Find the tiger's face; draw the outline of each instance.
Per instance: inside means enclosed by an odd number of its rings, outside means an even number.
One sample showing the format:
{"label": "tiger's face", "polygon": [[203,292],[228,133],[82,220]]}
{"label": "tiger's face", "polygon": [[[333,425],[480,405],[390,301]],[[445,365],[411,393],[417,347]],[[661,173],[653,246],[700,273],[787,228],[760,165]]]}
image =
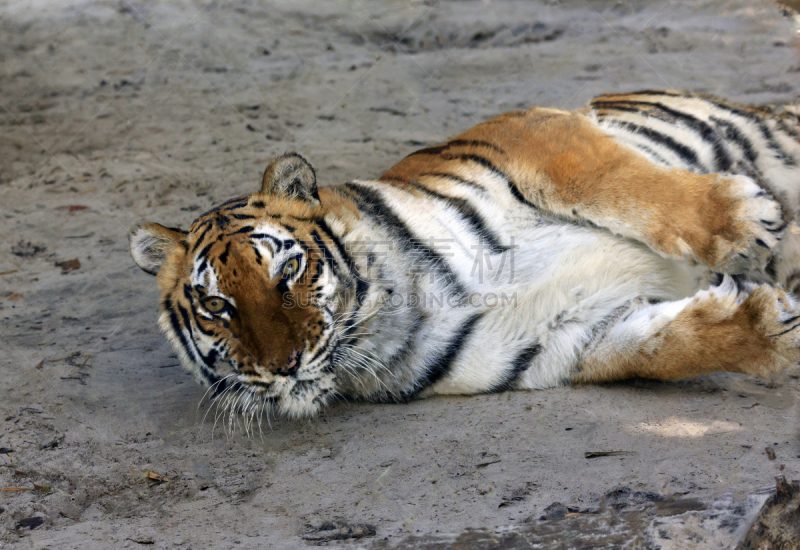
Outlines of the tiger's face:
{"label": "tiger's face", "polygon": [[239,410],[263,407],[294,417],[314,414],[333,398],[337,389],[333,358],[338,339],[334,317],[347,303],[353,286],[337,267],[334,255],[338,242],[324,220],[326,209],[319,200],[313,170],[300,155],[285,155],[267,167],[261,193],[229,201],[199,217],[186,232],[151,223],[139,225],[131,233],[131,249],[135,262],[146,271],[156,274],[161,293],[160,326],[178,352],[184,366],[192,370],[201,382],[214,387],[218,393],[230,388],[240,401]]}

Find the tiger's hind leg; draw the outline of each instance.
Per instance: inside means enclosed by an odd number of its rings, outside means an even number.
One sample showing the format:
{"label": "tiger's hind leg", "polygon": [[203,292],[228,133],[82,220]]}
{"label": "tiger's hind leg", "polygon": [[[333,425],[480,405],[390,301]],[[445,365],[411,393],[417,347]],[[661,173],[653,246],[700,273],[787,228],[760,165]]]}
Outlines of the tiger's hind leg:
{"label": "tiger's hind leg", "polygon": [[659,303],[636,310],[612,327],[598,343],[586,350],[573,377],[572,382],[602,382],[637,377],[665,380],[691,377],[716,371],[726,371],[764,375],[781,370],[800,360],[800,300],[779,288],[766,284],[743,283],[739,285],[726,276],[722,284],[680,301]]}

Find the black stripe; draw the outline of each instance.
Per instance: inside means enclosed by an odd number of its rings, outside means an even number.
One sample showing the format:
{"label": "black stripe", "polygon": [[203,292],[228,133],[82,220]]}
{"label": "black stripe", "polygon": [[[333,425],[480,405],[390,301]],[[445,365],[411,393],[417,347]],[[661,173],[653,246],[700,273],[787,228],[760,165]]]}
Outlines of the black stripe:
{"label": "black stripe", "polygon": [[[654,149],[638,143],[634,143],[630,145],[635,147],[650,155],[660,163],[666,166],[670,166],[669,161],[657,153],[656,153]],[[606,102],[612,107],[606,107],[612,111],[623,111],[629,113],[637,113],[647,116],[647,113],[635,107],[626,107],[619,103]],[[613,112],[608,114],[599,112],[597,114],[599,118],[604,120],[609,118],[614,121],[621,122],[614,118]],[[646,102],[627,101],[626,103],[634,104],[637,103],[644,103]],[[598,101],[592,104],[593,106],[597,103],[602,103]]]}
{"label": "black stripe", "polygon": [[[213,395],[210,396],[210,400],[212,401],[223,394],[227,388],[234,388],[241,387],[241,384],[237,381],[231,378],[223,379],[220,383],[213,386]],[[235,388],[233,392],[237,391]]]}
{"label": "black stripe", "polygon": [[247,205],[249,197],[235,197],[237,198],[230,199],[224,202],[209,212],[217,211],[223,209],[227,209],[229,210],[239,208]]}
{"label": "black stripe", "polygon": [[331,267],[331,268],[338,276],[340,272],[340,269],[337,261],[317,231],[315,230],[310,233],[313,240],[322,254],[322,260]]}
{"label": "black stripe", "polygon": [[755,165],[758,154],[754,149],[752,142],[748,139],[732,121],[724,120],[714,116],[710,116],[710,119],[723,130],[725,139],[734,143],[741,148],[744,156],[751,164]]}
{"label": "black stripe", "polygon": [[319,279],[323,272],[322,265],[324,265],[320,262],[317,262],[317,268],[315,272],[312,276],[310,280],[310,285],[315,285]]}
{"label": "black stripe", "polygon": [[[189,312],[186,308],[179,304],[175,304],[175,308],[177,308],[184,322],[185,326],[189,332],[190,336],[193,336],[194,331],[191,325],[190,319]],[[192,341],[196,353],[200,358],[204,360],[209,367],[214,366],[206,362],[204,356]],[[210,333],[202,330],[202,328],[198,326],[198,330],[202,333],[206,335],[213,335]]]}
{"label": "black stripe", "polygon": [[358,339],[352,335],[358,326],[357,321],[358,315],[361,311],[361,304],[359,303],[356,308],[352,311],[344,325],[344,329],[342,332],[342,343],[351,344]]}
{"label": "black stripe", "polygon": [[652,129],[629,122],[623,121],[615,121],[615,124],[632,132],[646,137],[652,141],[660,144],[670,149],[674,152],[690,166],[701,167],[708,171],[708,169],[701,164],[697,156],[693,150],[687,146],[676,141],[672,137]]}
{"label": "black stripe", "polygon": [[[362,302],[358,302],[355,309],[351,311],[344,325],[340,342],[350,345],[359,338],[353,334],[358,327],[357,320],[361,311]],[[414,326],[410,334],[406,336],[406,340],[405,345],[407,346],[416,333],[418,327]],[[325,308],[327,312],[332,315],[329,309]],[[390,362],[394,359],[390,358]]]}
{"label": "black stripe", "polygon": [[519,376],[522,373],[529,369],[531,365],[531,361],[544,349],[537,343],[522,349],[510,364],[509,369],[502,381],[495,384],[491,390],[493,392],[499,392],[512,389],[513,384]]}
{"label": "black stripe", "polygon": [[358,269],[353,260],[339,239],[325,221],[321,219],[315,221],[318,227],[333,244],[342,260],[347,266],[351,276],[361,279]]}
{"label": "black stripe", "polygon": [[507,180],[511,179],[506,174],[499,169],[489,160],[481,155],[473,154],[458,154],[451,157],[461,160],[468,160],[476,163]]}
{"label": "black stripe", "polygon": [[[796,140],[800,140],[800,134],[794,127],[787,123],[786,118],[777,118],[776,122],[782,131],[792,138]],[[800,117],[791,117],[795,119],[795,122],[800,122]]]}
{"label": "black stripe", "polygon": [[[227,226],[230,220],[227,216],[221,214],[221,210],[226,209],[234,209],[246,206],[248,202],[248,197],[239,197],[228,200],[221,204],[214,207],[202,214],[199,218],[206,218],[216,213],[216,219],[207,219],[202,222],[204,224],[216,224],[218,227],[223,228]],[[232,215],[236,217],[240,215],[234,214]]]}
{"label": "black stripe", "polygon": [[456,175],[445,172],[426,172],[419,175],[421,177],[429,176],[430,177],[441,177],[449,179],[454,181],[462,185],[468,186],[476,189],[482,192],[487,191],[484,187],[477,183],[470,181],[464,179]]}
{"label": "black stripe", "polygon": [[796,159],[787,153],[776,139],[765,122],[761,121],[758,125],[763,137],[767,142],[768,148],[774,151],[780,160],[782,160],[785,166],[796,166]]}
{"label": "black stripe", "polygon": [[[361,277],[353,264],[352,266],[351,259],[346,255],[342,256],[349,271],[349,279],[355,279],[356,283],[356,300],[359,306],[362,304],[370,287],[369,282]],[[322,250],[324,259],[337,275],[341,272],[339,264],[317,231],[315,229],[311,234],[318,247]],[[341,245],[334,239],[331,240],[337,247]],[[318,276],[316,273],[312,282],[316,282]]]}
{"label": "black stripe", "polygon": [[334,331],[330,330],[325,341],[317,341],[317,349],[315,353],[307,360],[306,364],[311,365],[318,360],[323,353],[328,350],[327,346],[330,340],[334,336]]}
{"label": "black stripe", "polygon": [[481,140],[471,140],[455,139],[447,142],[446,146],[473,146],[484,147],[489,148],[501,154],[505,154],[505,151],[499,147],[489,142]]}
{"label": "black stripe", "polygon": [[760,122],[763,118],[763,117],[750,110],[740,108],[729,104],[720,98],[709,95],[702,98],[709,103],[723,110],[755,122]]}
{"label": "black stripe", "polygon": [[230,251],[231,243],[231,241],[228,241],[223,252],[219,257],[219,260],[222,265],[226,265],[228,256]]}
{"label": "black stripe", "polygon": [[270,389],[272,387],[273,383],[274,382],[265,382],[258,379],[248,379],[247,384],[260,387],[265,389],[266,390]]}
{"label": "black stripe", "polygon": [[197,237],[196,241],[192,247],[191,251],[193,254],[196,250],[202,243],[205,237],[208,232],[214,225],[209,221],[205,221],[200,224],[205,226],[201,233]]}
{"label": "black stripe", "polygon": [[[619,100],[621,101],[596,101],[592,102],[592,108],[596,111],[603,110],[603,112],[597,112],[597,115],[602,118],[609,116],[609,112],[612,113],[618,111],[627,112],[642,113],[642,110],[634,107],[627,107],[628,104],[637,102],[625,101]],[[602,105],[602,107],[598,107],[598,105]]]}
{"label": "black stripe", "polygon": [[[296,241],[292,239],[286,239],[282,241],[285,249],[291,249],[298,241]],[[303,242],[299,240],[299,246],[305,250],[309,249],[308,248]]]}
{"label": "black stripe", "polygon": [[[193,357],[199,357],[205,361],[205,359],[196,347],[193,342],[190,343],[185,337],[173,304],[171,300],[168,298],[163,301],[163,308],[169,312],[170,324],[176,337],[177,337],[186,354]],[[207,379],[210,384],[218,382],[221,378],[205,365],[197,363],[201,372]],[[188,322],[188,316],[184,314],[184,321]],[[187,329],[191,332],[191,326],[187,324]]]}
{"label": "black stripe", "polygon": [[466,344],[476,325],[483,315],[483,313],[476,313],[467,318],[465,322],[457,329],[445,348],[428,366],[424,374],[416,381],[414,391],[413,389],[407,397],[412,397],[425,388],[436,383],[448,373],[460,352]]}
{"label": "black stripe", "polygon": [[249,239],[265,239],[272,242],[276,245],[276,249],[275,254],[281,252],[283,245],[283,241],[269,234],[265,233],[254,233],[249,236]]}
{"label": "black stripe", "polygon": [[494,165],[491,161],[482,156],[474,154],[459,154],[452,157],[461,160],[466,160],[474,162],[478,164],[506,180],[511,180],[508,176]]}
{"label": "black stripe", "polygon": [[761,113],[757,113],[753,111],[732,106],[717,98],[707,98],[707,101],[719,108],[752,121],[758,126],[762,136],[767,142],[767,147],[776,152],[777,156],[788,166],[792,166],[796,165],[796,159],[784,151],[780,144],[776,141],[770,130],[764,121],[765,117]]}
{"label": "black stripe", "polygon": [[189,234],[187,233],[188,232],[180,228],[168,226],[164,226],[168,229],[185,235]]}
{"label": "black stripe", "polygon": [[231,233],[226,234],[227,238],[228,237],[239,234],[248,233],[254,231],[254,226],[249,225],[245,226],[244,226],[237,230]]}
{"label": "black stripe", "polygon": [[188,342],[185,337],[177,315],[173,308],[172,301],[168,298],[163,301],[163,309],[169,312],[170,324],[176,337],[177,337],[186,354],[194,357],[193,348],[190,348]]}
{"label": "black stripe", "polygon": [[421,191],[429,196],[446,203],[453,208],[458,210],[465,222],[472,227],[473,232],[477,234],[483,242],[487,243],[492,253],[499,254],[509,249],[502,245],[498,237],[487,227],[483,218],[477,210],[466,200],[462,198],[453,197],[439,193],[417,182],[410,181],[406,184]]}
{"label": "black stripe", "polygon": [[505,151],[497,146],[489,142],[481,140],[472,140],[456,139],[447,142],[446,144],[424,148],[409,154],[406,158],[417,155],[438,155],[448,151],[451,147],[468,146],[482,147],[489,148],[501,154],[505,154]]}
{"label": "black stripe", "polygon": [[771,338],[775,338],[776,337],[781,336],[796,329],[800,327],[800,323],[786,330],[779,333],[768,335],[767,336]]}
{"label": "black stripe", "polygon": [[202,274],[205,270],[208,263],[207,255],[210,249],[215,243],[212,241],[199,252],[198,257],[203,258],[198,268],[197,273],[198,275]]}
{"label": "black stripe", "polygon": [[410,230],[385,202],[377,191],[363,185],[352,183],[344,184],[345,189],[351,192],[360,209],[374,220],[377,225],[388,230],[393,239],[402,250],[413,257],[418,257],[426,262],[430,268],[434,272],[444,281],[446,286],[453,289],[453,292],[463,296],[467,291],[452,271],[444,258],[413,235]]}
{"label": "black stripe", "polygon": [[514,183],[507,179],[509,189],[515,199],[521,203],[535,209],[539,209],[536,205],[526,199],[525,198]]}
{"label": "black stripe", "polygon": [[[223,229],[229,225],[230,219],[221,212],[224,210],[230,211],[247,206],[249,198],[247,197],[238,197],[229,200],[219,205],[214,207],[201,215],[200,218],[210,217],[214,214],[214,218],[205,220],[204,223],[213,223],[219,228]],[[231,214],[234,218],[241,219],[245,219],[238,216],[247,216],[240,214]]]}
{"label": "black stripe", "polygon": [[[405,340],[402,345],[385,363],[389,372],[394,372],[407,362],[409,358],[414,352],[418,344],[418,335],[422,332],[426,318],[419,310],[412,309],[407,312],[413,317],[407,325],[412,328],[405,334]],[[369,400],[373,402],[390,403],[405,403],[411,400],[415,392],[413,391],[403,391],[400,387],[387,390],[382,390],[369,397]],[[352,343],[348,340],[341,339],[337,345],[337,350],[334,351],[334,356],[340,345]],[[349,319],[353,319],[359,312],[359,310],[355,310]],[[334,358],[333,365],[338,362]]]}
{"label": "black stripe", "polygon": [[357,305],[361,306],[369,290],[370,286],[369,282],[359,277],[356,280],[356,295]]}
{"label": "black stripe", "polygon": [[226,229],[230,224],[230,218],[222,213],[217,213],[213,220],[214,224],[220,229]]}
{"label": "black stripe", "polygon": [[665,166],[669,166],[669,162],[663,157],[659,154],[655,152],[655,150],[648,146],[641,144],[633,143],[632,146],[638,149],[647,155],[651,156],[652,159],[657,163]]}
{"label": "black stripe", "polygon": [[449,147],[446,143],[445,145],[441,145],[429,147],[422,149],[416,151],[408,155],[406,158],[417,155],[424,155],[428,154],[432,155],[439,154],[448,149]]}
{"label": "black stripe", "polygon": [[688,94],[680,92],[673,92],[662,90],[646,89],[632,92],[628,92],[622,95],[659,95],[669,97],[687,97]]}
{"label": "black stripe", "polygon": [[240,220],[255,219],[256,219],[256,217],[252,215],[246,214],[241,214],[235,213],[231,215],[234,219]]}
{"label": "black stripe", "polygon": [[[726,171],[734,164],[723,144],[721,137],[717,131],[705,122],[689,114],[676,110],[657,102],[623,100],[622,102],[606,101],[593,102],[593,106],[598,105],[614,108],[621,111],[628,111],[639,112],[646,116],[651,114],[635,107],[639,105],[654,107],[673,118],[681,121],[691,129],[698,133],[703,140],[712,146],[715,159],[714,171]],[[634,107],[626,107],[630,104]]]}
{"label": "black stripe", "polygon": [[476,163],[482,166],[506,181],[510,191],[516,200],[532,208],[539,209],[536,205],[526,199],[516,185],[507,174],[493,165],[488,159],[479,155],[469,154],[464,154],[460,155],[456,155],[453,157],[462,160],[468,160]]}

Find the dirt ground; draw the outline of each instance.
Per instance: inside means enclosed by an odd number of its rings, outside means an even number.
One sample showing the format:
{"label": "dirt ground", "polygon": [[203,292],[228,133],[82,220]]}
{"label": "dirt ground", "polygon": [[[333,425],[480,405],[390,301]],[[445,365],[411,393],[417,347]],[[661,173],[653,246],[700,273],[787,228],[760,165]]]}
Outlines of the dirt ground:
{"label": "dirt ground", "polygon": [[[215,202],[255,190],[268,159],[294,149],[314,163],[322,185],[375,176],[415,148],[433,143],[502,111],[535,104],[575,108],[598,93],[647,88],[668,88],[712,92],[747,103],[796,101],[800,85],[797,24],[769,1],[512,1],[220,1],[0,0],[0,487],[0,547],[65,549],[138,548],[224,549],[297,548],[320,544],[357,548],[582,548],[602,541],[604,547],[725,548],[741,538],[778,475],[800,479],[800,371],[797,367],[769,381],[730,374],[674,383],[637,382],[457,398],[434,398],[405,405],[340,404],[313,421],[276,420],[251,437],[214,423],[214,409],[158,332],[156,282],[133,265],[127,249],[126,231],[141,219],[185,226]],[[617,455],[586,458],[597,451],[622,451]]]}

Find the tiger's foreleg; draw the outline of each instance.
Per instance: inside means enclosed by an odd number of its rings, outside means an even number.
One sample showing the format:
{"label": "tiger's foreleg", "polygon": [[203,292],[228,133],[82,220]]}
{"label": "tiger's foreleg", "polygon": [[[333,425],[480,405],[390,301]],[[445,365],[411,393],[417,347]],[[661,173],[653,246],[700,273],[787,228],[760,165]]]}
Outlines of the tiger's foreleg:
{"label": "tiger's foreleg", "polygon": [[800,300],[773,285],[748,283],[738,286],[731,277],[725,277],[722,284],[683,300],[652,305],[634,311],[612,327],[600,341],[585,351],[572,378],[572,382],[602,382],[637,377],[665,380],[691,377],[716,371],[725,371],[765,375],[782,370],[800,360]]}
{"label": "tiger's foreleg", "polygon": [[719,174],[697,174],[687,170],[656,165],[643,155],[607,134],[586,115],[545,109],[533,109],[513,116],[509,114],[482,124],[458,136],[452,144],[492,143],[493,148],[460,144],[461,158],[471,158],[479,154],[504,171],[519,194],[534,206],[572,219],[583,220],[644,243],[664,257],[684,258],[707,265],[717,272],[736,273],[763,273],[789,221],[786,210],[769,190],[748,176]]}

